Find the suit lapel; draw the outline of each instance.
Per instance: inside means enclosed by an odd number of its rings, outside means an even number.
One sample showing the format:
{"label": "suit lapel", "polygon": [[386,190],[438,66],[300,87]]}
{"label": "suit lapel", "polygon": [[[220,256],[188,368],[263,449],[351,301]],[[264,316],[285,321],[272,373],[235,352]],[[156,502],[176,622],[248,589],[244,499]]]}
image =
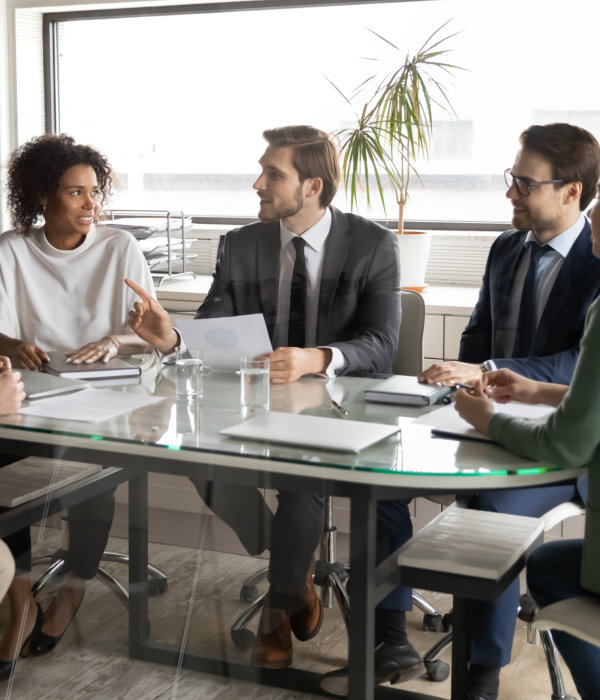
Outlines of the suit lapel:
{"label": "suit lapel", "polygon": [[[510,314],[510,304],[517,270],[521,262],[522,257],[526,251],[523,242],[527,232],[520,232],[520,235],[514,237],[512,247],[507,253],[501,268],[500,275],[495,279],[494,289],[498,302],[497,308],[498,313],[494,323],[495,329],[493,340],[492,357],[497,357],[499,351],[496,346],[497,337],[497,333],[505,328]],[[496,304],[492,302],[492,310]]]}
{"label": "suit lapel", "polygon": [[323,331],[327,327],[333,302],[338,284],[347,256],[350,242],[349,238],[350,226],[347,218],[342,212],[331,206],[332,218],[331,228],[327,238],[320,283],[316,339],[318,345]]}
{"label": "suit lapel", "polygon": [[265,320],[270,337],[273,338],[277,315],[279,288],[278,289],[279,273],[280,241],[280,232],[279,221],[265,224],[264,233],[260,236],[257,246],[257,261],[261,303]]}
{"label": "suit lapel", "polygon": [[538,347],[544,347],[547,343],[548,336],[553,330],[557,314],[564,303],[573,303],[573,291],[579,287],[588,270],[594,263],[595,259],[591,252],[590,233],[590,226],[586,219],[585,225],[570,250],[562,266],[552,287],[538,326],[533,350],[534,354]]}

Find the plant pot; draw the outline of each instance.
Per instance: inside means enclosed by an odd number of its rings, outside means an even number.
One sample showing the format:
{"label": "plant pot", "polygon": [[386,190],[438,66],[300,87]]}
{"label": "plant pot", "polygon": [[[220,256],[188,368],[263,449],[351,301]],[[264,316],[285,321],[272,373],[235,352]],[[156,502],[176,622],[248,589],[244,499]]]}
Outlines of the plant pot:
{"label": "plant pot", "polygon": [[424,279],[430,251],[431,241],[431,233],[423,231],[404,231],[402,235],[397,235],[400,259],[401,282],[403,289],[409,289],[420,292],[428,286]]}

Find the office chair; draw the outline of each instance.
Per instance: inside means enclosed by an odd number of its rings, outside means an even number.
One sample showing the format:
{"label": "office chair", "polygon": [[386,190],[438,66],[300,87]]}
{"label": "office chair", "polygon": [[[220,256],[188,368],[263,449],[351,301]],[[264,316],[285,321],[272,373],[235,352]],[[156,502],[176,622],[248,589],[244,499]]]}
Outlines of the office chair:
{"label": "office chair", "polygon": [[[314,583],[322,587],[321,598],[323,607],[332,608],[334,595],[338,604],[347,630],[349,621],[349,599],[345,585],[349,575],[347,568],[336,559],[336,529],[333,523],[333,512],[332,497],[326,497],[324,527],[319,550],[319,558],[315,566]],[[423,359],[422,346],[425,316],[425,304],[423,298],[419,293],[409,290],[401,290],[402,315],[397,355],[393,365],[394,373],[415,376],[421,372]],[[230,630],[232,640],[239,649],[248,649],[253,645],[255,634],[246,627],[260,610],[267,594],[259,595],[258,584],[266,579],[268,571],[265,567],[245,580],[240,589],[240,601],[250,605],[234,622]],[[424,628],[439,631],[447,624],[448,618],[417,593],[413,591],[413,603],[424,612]],[[449,667],[438,659],[432,658],[425,661],[428,674],[432,680],[443,681],[449,674]]]}
{"label": "office chair", "polygon": [[[68,518],[64,516],[61,520],[61,547],[52,554],[43,555],[32,560],[32,568],[36,566],[43,566],[47,567],[35,581],[31,588],[34,598],[54,579],[58,579],[67,574],[67,554],[69,545]],[[127,609],[129,605],[129,595],[127,590],[109,573],[100,566],[95,576],[113,592]],[[167,575],[152,565],[148,563],[148,595],[158,595],[166,592],[168,585]],[[129,565],[129,555],[105,550],[101,558],[101,562],[111,562]]]}
{"label": "office chair", "polygon": [[[35,597],[52,580],[66,574],[67,570],[66,558],[69,546],[68,519],[64,516],[61,521],[61,546],[54,554],[43,555],[32,560],[32,566],[48,566],[32,585],[32,592]],[[115,593],[121,602],[127,607],[129,598],[128,592],[113,576],[100,567],[96,576]],[[167,590],[168,583],[167,576],[152,565],[148,565],[149,583],[148,581],[150,595],[155,595],[163,593]],[[35,458],[36,464],[36,470],[44,470],[47,474],[48,480],[52,479],[58,463],[65,461],[45,458]],[[100,561],[121,563],[128,566],[129,560],[128,555],[115,552],[104,551]],[[20,461],[23,463],[27,462],[29,457]],[[32,497],[38,494],[34,493]]]}
{"label": "office chair", "polygon": [[[560,662],[560,657],[552,636],[551,628],[562,629],[600,646],[600,606],[597,602],[595,610],[591,605],[588,619],[582,612],[589,610],[585,599],[573,598],[538,610],[535,601],[527,592],[521,596],[519,618],[528,623],[527,640],[532,645],[541,642],[549,672],[552,690],[552,700],[576,700],[566,693]],[[580,501],[572,501],[557,506],[544,516],[546,531],[567,518],[585,514],[585,505]],[[594,629],[597,635],[591,638],[584,635]],[[574,629],[568,629],[563,625],[572,625]],[[580,606],[577,601],[583,601]]]}
{"label": "office chair", "polygon": [[532,624],[539,632],[545,652],[550,674],[552,686],[552,700],[576,700],[574,697],[566,694],[560,666],[560,659],[552,637],[552,629],[562,630],[593,644],[600,647],[600,603],[597,598],[582,596],[563,600],[545,607],[537,611]]}

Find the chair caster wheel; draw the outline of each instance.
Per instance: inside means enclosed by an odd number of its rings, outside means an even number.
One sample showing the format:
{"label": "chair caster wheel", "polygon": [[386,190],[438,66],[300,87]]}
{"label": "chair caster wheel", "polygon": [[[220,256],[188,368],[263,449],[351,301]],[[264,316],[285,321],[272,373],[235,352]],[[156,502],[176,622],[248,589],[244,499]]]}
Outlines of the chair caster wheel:
{"label": "chair caster wheel", "polygon": [[255,636],[253,632],[247,629],[242,629],[235,631],[231,629],[231,638],[235,646],[239,649],[244,650],[248,650],[253,646],[254,642]]}
{"label": "chair caster wheel", "polygon": [[247,604],[251,604],[255,602],[259,597],[259,589],[255,586],[249,586],[243,585],[240,590],[240,602]]}
{"label": "chair caster wheel", "polygon": [[168,584],[168,579],[157,579],[151,578],[148,582],[148,595],[153,596],[164,594],[167,590]]}
{"label": "chair caster wheel", "polygon": [[432,681],[437,682],[443,682],[450,676],[450,665],[438,659],[433,660],[425,663],[428,678]]}
{"label": "chair caster wheel", "polygon": [[453,624],[452,621],[452,614],[451,612],[443,615],[442,620],[443,626],[443,630],[444,632],[448,632],[452,631]]}
{"label": "chair caster wheel", "polygon": [[423,614],[423,629],[426,631],[437,632],[441,632],[444,630],[443,621],[443,617],[438,614]]}

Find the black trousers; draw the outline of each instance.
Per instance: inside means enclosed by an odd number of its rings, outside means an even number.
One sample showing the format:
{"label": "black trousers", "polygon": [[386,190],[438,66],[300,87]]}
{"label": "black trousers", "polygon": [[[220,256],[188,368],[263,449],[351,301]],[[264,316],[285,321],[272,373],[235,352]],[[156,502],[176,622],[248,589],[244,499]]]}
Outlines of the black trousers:
{"label": "black trousers", "polygon": [[304,591],[306,578],[314,552],[319,542],[323,527],[325,497],[311,493],[280,491],[278,495],[278,507],[274,515],[268,507],[260,491],[253,487],[243,485],[208,482],[195,477],[189,477],[201,496],[214,513],[232,528],[250,554],[257,554],[270,547],[269,580],[273,591],[286,595],[296,595]]}
{"label": "black trousers", "polygon": [[[67,555],[68,570],[83,579],[92,579],[96,574],[102,554],[106,546],[114,514],[114,488],[70,508],[68,512],[69,530],[69,549]],[[31,569],[31,540],[29,528],[25,528],[3,538],[15,559],[15,575],[27,574]],[[0,464],[3,466],[12,462],[14,458],[0,455]]]}

